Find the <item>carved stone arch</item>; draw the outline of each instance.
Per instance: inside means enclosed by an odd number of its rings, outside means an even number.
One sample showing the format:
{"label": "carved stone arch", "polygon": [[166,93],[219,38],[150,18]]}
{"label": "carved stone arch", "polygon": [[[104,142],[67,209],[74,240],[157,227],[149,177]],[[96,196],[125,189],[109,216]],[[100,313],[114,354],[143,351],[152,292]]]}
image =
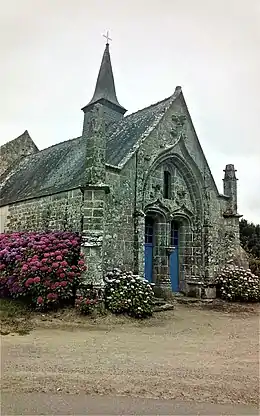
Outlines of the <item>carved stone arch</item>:
{"label": "carved stone arch", "polygon": [[192,221],[194,217],[193,213],[187,209],[184,206],[179,209],[174,211],[170,214],[170,218],[168,219],[172,220],[176,218],[178,219],[181,218],[186,219],[192,229],[193,227],[193,221]]}
{"label": "carved stone arch", "polygon": [[184,180],[186,185],[195,208],[196,213],[196,217],[201,218],[203,213],[203,204],[202,200],[203,198],[201,189],[200,185],[201,181],[197,176],[195,172],[178,153],[169,153],[169,150],[161,154],[154,162],[150,167],[148,171],[144,180],[142,199],[144,203],[144,197],[146,189],[149,179],[152,174],[161,164],[166,163],[166,166],[171,164],[174,168],[175,166],[181,174]]}
{"label": "carved stone arch", "polygon": [[169,208],[159,199],[147,205],[146,206],[144,211],[146,215],[147,212],[153,212],[156,214],[162,215],[167,220],[170,216],[171,214]]}
{"label": "carved stone arch", "polygon": [[171,162],[169,158],[167,158],[164,162],[164,170],[166,170],[173,175],[174,175],[175,167]]}

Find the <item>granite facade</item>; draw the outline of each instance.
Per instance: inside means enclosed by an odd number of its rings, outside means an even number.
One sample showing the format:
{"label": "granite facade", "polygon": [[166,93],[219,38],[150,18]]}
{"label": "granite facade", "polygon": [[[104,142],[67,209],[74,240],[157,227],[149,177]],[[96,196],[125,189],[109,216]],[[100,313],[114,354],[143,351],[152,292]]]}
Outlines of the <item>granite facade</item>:
{"label": "granite facade", "polygon": [[[0,179],[0,204],[1,232],[12,231],[41,231],[70,230],[82,233],[82,251],[85,255],[88,268],[84,277],[86,281],[102,287],[104,273],[116,266],[145,276],[145,244],[148,226],[152,229],[152,279],[158,293],[171,294],[173,287],[170,264],[173,253],[177,253],[178,291],[200,294],[202,285],[207,293],[211,292],[211,286],[220,269],[227,264],[238,263],[242,257],[239,239],[239,215],[237,211],[237,182],[234,165],[226,165],[224,180],[224,195],[219,193],[202,150],[180,88],[169,98],[124,118],[125,109],[120,106],[116,98],[108,47],[107,45],[96,89],[92,100],[84,109],[83,133],[81,137],[61,143],[39,152],[28,138],[29,150],[18,165]],[[20,144],[17,140],[17,153],[21,159]],[[16,163],[13,158],[10,163],[6,153],[7,164]],[[16,154],[11,143],[12,155]]]}
{"label": "granite facade", "polygon": [[[5,231],[11,232],[18,231],[62,231],[66,230],[79,232],[81,231],[82,215],[82,193],[80,189],[77,189],[44,197],[32,199],[18,203],[10,204],[5,224]],[[1,207],[0,210],[4,211]]]}

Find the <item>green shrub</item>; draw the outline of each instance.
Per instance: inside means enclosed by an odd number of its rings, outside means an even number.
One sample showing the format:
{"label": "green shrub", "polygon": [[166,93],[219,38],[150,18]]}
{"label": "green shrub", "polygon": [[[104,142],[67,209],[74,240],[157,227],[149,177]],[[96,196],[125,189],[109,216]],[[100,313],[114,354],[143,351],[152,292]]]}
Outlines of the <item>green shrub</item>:
{"label": "green shrub", "polygon": [[86,315],[90,315],[98,311],[102,302],[102,297],[98,290],[95,290],[93,285],[91,284],[86,286],[81,286],[77,292],[76,296],[75,305],[76,308],[81,314]]}
{"label": "green shrub", "polygon": [[247,270],[237,267],[231,268],[225,268],[217,279],[217,288],[220,298],[231,301],[244,301],[256,302],[260,301],[260,278],[252,273],[249,269]]}
{"label": "green shrub", "polygon": [[260,259],[255,258],[252,256],[250,256],[249,259],[249,264],[250,270],[251,270],[253,274],[258,275],[256,276],[260,277]]}
{"label": "green shrub", "polygon": [[150,283],[146,280],[130,272],[124,273],[119,269],[115,269],[108,273],[105,279],[105,286],[104,299],[106,308],[112,312],[117,314],[124,313],[137,318],[143,318],[152,315],[153,309],[154,294]]}
{"label": "green shrub", "polygon": [[97,307],[98,303],[98,300],[96,299],[90,299],[86,297],[82,296],[76,298],[75,305],[76,309],[78,309],[81,314],[88,315],[92,314]]}

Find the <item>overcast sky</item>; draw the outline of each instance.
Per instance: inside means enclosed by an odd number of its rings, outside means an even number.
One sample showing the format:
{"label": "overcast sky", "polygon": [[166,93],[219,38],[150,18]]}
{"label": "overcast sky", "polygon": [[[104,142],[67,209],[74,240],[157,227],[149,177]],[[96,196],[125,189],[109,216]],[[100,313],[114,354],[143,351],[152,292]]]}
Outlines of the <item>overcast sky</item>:
{"label": "overcast sky", "polygon": [[15,138],[27,129],[38,147],[42,149],[56,143],[81,135],[83,116],[81,108],[88,103],[92,96],[105,44],[102,34],[109,30],[112,38],[110,49],[118,99],[121,105],[128,109],[127,114],[158,101],[172,94],[176,85],[181,85],[199,138],[219,189],[222,193],[223,168],[229,163],[236,164],[238,180],[238,210],[248,220],[260,224],[260,129],[259,125],[260,107],[260,0],[0,0],[0,145]]}

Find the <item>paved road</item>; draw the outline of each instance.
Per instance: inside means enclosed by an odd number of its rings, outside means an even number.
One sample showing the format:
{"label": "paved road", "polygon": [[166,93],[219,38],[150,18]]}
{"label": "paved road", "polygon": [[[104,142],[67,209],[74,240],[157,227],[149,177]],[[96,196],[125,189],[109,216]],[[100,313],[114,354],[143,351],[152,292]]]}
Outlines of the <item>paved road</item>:
{"label": "paved road", "polygon": [[115,415],[205,415],[209,416],[218,415],[242,415],[246,416],[251,415],[258,415],[257,409],[249,406],[238,405],[234,406],[230,405],[198,404],[190,402],[178,402],[171,400],[165,400],[147,399],[124,397],[90,396],[80,394],[74,395],[59,393],[55,394],[41,393],[22,393],[18,394],[12,393],[1,393],[1,416],[22,415]]}

